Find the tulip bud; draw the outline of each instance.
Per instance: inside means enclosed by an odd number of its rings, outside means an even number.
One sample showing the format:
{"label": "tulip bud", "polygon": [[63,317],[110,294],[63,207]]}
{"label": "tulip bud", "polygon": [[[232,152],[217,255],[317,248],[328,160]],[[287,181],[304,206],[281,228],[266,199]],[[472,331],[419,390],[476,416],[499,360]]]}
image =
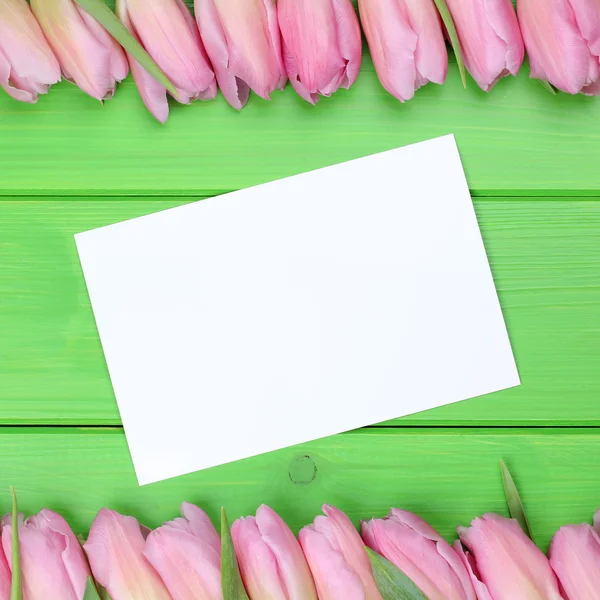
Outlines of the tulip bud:
{"label": "tulip bud", "polygon": [[282,519],[268,506],[263,505],[256,511],[256,517],[241,518],[234,522],[231,528],[231,532],[242,578],[251,600],[261,600],[265,598],[284,598],[288,600],[318,600],[312,577],[301,548],[293,533]]}
{"label": "tulip bud", "polygon": [[93,521],[88,539],[84,545],[94,577],[108,592],[112,600],[171,600],[171,597],[158,574],[143,555],[145,539],[139,524],[135,518],[123,515],[108,509],[101,509]]}
{"label": "tulip bud", "polygon": [[562,600],[556,578],[546,557],[524,533],[515,519],[508,519],[491,513],[475,519],[468,528],[458,527],[460,539],[470,552],[465,552],[458,540],[453,547],[460,555],[470,575],[479,600]]}
{"label": "tulip bud", "polygon": [[51,85],[60,81],[61,75],[59,65],[26,1],[27,0],[0,0],[0,84],[8,94],[17,100],[30,103],[36,103],[40,93],[45,94]]}
{"label": "tulip bud", "polygon": [[469,575],[459,556],[437,531],[419,517],[409,512],[392,508],[388,516],[384,518],[361,523],[362,535],[367,545],[390,561],[409,577],[429,600],[477,600]]}
{"label": "tulip bud", "polygon": [[318,594],[319,600],[382,600],[374,579],[369,560],[360,536],[345,513],[330,505],[323,505],[322,509],[326,516],[317,516],[313,524],[305,526],[299,533],[299,540],[313,576]]}
{"label": "tulip bud", "polygon": [[368,42],[372,58],[380,81],[385,89],[402,102],[411,99],[417,89],[431,81],[440,84],[445,82],[448,65],[448,57],[439,15],[432,0],[359,0],[359,9],[364,32]]}
{"label": "tulip bud", "polygon": [[[43,508],[41,512],[23,521],[22,515],[19,519],[19,544],[24,597],[28,600],[83,600],[86,583],[90,573],[81,545],[65,520],[55,512]],[[2,520],[2,546],[9,565],[12,565],[11,541],[12,537],[11,515],[5,515]]]}
{"label": "tulip bud", "polygon": [[101,25],[72,0],[31,0],[31,8],[37,19],[60,64],[64,77],[73,82],[87,94],[101,101],[113,97],[117,82],[126,78],[129,69],[124,52],[120,46]]}
{"label": "tulip bud", "polygon": [[524,58],[524,47],[518,21],[511,0],[445,0],[449,9],[456,28],[459,39],[465,66],[481,89],[488,93],[500,79],[510,74],[517,75]]}
{"label": "tulip bud", "polygon": [[555,534],[551,543],[549,554],[550,564],[558,578],[565,597],[571,600],[597,598],[600,590],[600,509],[594,516],[594,528],[588,524],[568,525],[561,527]]}
{"label": "tulip bud", "polygon": [[551,2],[547,0],[519,0],[517,7],[521,30],[530,61],[531,77],[547,81],[562,91],[573,94],[581,92],[587,95],[598,95],[600,91],[600,4],[594,0],[558,0]]}
{"label": "tulip bud", "polygon": [[[194,19],[183,0],[117,0],[117,15],[173,84],[177,93],[174,97],[180,103],[187,104],[196,99],[209,100],[215,98],[217,91],[216,81],[202,42]],[[166,89],[149,74],[132,56],[128,54],[129,61],[135,81],[143,101],[151,113],[162,123],[166,122],[169,112]]]}
{"label": "tulip bud", "polygon": [[143,553],[146,558],[159,574],[164,582],[173,600],[218,600],[222,599],[220,561],[221,545],[219,535],[206,514],[198,507],[184,502],[181,507],[182,517],[166,523],[149,534]]}
{"label": "tulip bud", "polygon": [[281,43],[274,0],[195,0],[195,11],[200,33],[217,78],[218,84],[226,100],[236,109],[241,109],[247,101],[250,89],[267,100],[275,89],[283,89],[287,80],[281,54]]}
{"label": "tulip bud", "polygon": [[3,549],[0,552],[0,600],[9,600],[11,595],[11,583],[12,577],[10,568],[5,555]]}
{"label": "tulip bud", "polygon": [[319,95],[329,96],[340,87],[348,89],[355,81],[359,73],[361,61],[361,36],[359,23],[350,0],[278,0],[277,5],[278,19],[282,37],[282,48],[285,67],[292,86],[301,97],[313,104],[317,103]]}

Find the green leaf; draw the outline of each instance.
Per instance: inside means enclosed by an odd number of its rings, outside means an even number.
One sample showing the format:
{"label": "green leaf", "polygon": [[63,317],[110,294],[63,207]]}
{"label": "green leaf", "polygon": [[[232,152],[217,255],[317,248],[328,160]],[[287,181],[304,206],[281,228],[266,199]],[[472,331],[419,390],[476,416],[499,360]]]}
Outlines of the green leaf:
{"label": "green leaf", "polygon": [[22,581],[22,577],[20,561],[19,534],[18,535],[19,525],[19,519],[17,499],[14,488],[11,485],[12,503],[12,533],[11,556],[12,573],[11,584],[11,591],[10,600],[23,600]]}
{"label": "green leaf", "polygon": [[456,29],[451,15],[446,3],[445,0],[434,0],[439,13],[449,35],[451,44],[455,54],[457,63],[459,70],[462,83],[464,88],[466,88],[466,72],[460,43]]}
{"label": "green leaf", "polygon": [[91,576],[87,577],[86,585],[83,600],[102,600]]}
{"label": "green leaf", "polygon": [[236,557],[230,530],[225,510],[223,507],[221,510],[221,572],[223,600],[249,600],[242,582],[238,564]]}
{"label": "green leaf", "polygon": [[104,0],[75,0],[80,6],[103,26],[140,64],[147,72],[170,91],[175,94],[175,89],[173,85],[164,73],[151,57],[146,52],[135,38],[105,3]]}
{"label": "green leaf", "polygon": [[501,470],[505,496],[510,516],[517,520],[522,529],[530,539],[534,539],[526,516],[523,504],[513,479],[506,465],[503,460],[500,460]]}
{"label": "green leaf", "polygon": [[365,549],[368,555],[377,587],[383,599],[384,600],[428,600],[422,592],[414,583],[411,579],[393,564],[381,555],[366,546]]}

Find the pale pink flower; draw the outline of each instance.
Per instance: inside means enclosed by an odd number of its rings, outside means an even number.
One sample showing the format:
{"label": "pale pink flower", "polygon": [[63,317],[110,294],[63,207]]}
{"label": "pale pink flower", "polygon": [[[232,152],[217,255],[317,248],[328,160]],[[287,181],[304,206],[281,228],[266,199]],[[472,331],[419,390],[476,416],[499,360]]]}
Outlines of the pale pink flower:
{"label": "pale pink flower", "polygon": [[358,0],[362,25],[379,79],[386,90],[401,101],[409,100],[413,97],[416,90],[430,81],[441,85],[445,81],[448,67],[448,57],[440,19],[433,0]]}
{"label": "pale pink flower", "polygon": [[464,551],[459,541],[455,542],[454,548],[460,555],[470,574],[479,600],[562,600],[556,578],[546,557],[524,533],[516,520],[504,518],[497,514],[489,513],[473,520],[469,528],[458,527],[460,539],[469,551]]}
{"label": "pale pink flower", "polygon": [[22,102],[33,103],[37,102],[39,94],[46,94],[50,86],[61,80],[61,74],[59,64],[45,38],[26,0],[0,0],[0,84],[10,96]]}
{"label": "pale pink flower", "polygon": [[489,92],[500,79],[510,74],[515,76],[521,67],[524,56],[524,47],[519,25],[511,0],[446,0],[459,37],[464,62],[467,69],[481,89]]}
{"label": "pale pink flower", "polygon": [[201,36],[210,59],[221,91],[228,102],[236,109],[241,109],[247,101],[250,89],[267,100],[275,89],[283,89],[287,80],[281,54],[281,42],[274,0],[195,0],[195,12]]}
{"label": "pale pink flower", "polygon": [[550,564],[558,578],[564,597],[568,600],[600,600],[600,509],[594,514],[594,528],[588,524],[566,525],[560,528],[555,534],[551,543],[549,554]]}
{"label": "pale pink flower", "polygon": [[31,0],[31,8],[60,64],[64,77],[73,82],[85,92],[94,98],[101,100],[109,99],[114,95],[116,83],[125,79],[129,70],[124,52],[120,46],[97,21],[72,0]]}
{"label": "pale pink flower", "polygon": [[282,37],[282,48],[285,67],[292,86],[301,97],[315,105],[320,95],[329,96],[341,87],[348,88],[353,84],[359,73],[361,61],[361,37],[360,28],[356,14],[350,0],[277,0],[278,19]]}
{"label": "pale pink flower", "polygon": [[312,524],[305,527],[299,532],[299,540],[313,576],[318,594],[319,600],[381,600],[381,595],[378,590],[374,579],[369,559],[360,536],[347,515],[333,506],[323,505],[323,511],[326,516],[317,516]]}
{"label": "pale pink flower", "polygon": [[[176,90],[175,100],[186,105],[195,99],[208,100],[213,99],[217,92],[216,80],[207,56],[195,21],[183,0],[117,0],[117,15],[173,84]],[[166,88],[152,77],[132,56],[127,54],[135,81],[143,101],[146,106],[156,119],[163,123],[167,120],[169,112]]]}
{"label": "pale pink flower", "polygon": [[195,505],[184,502],[181,507],[181,517],[168,522],[150,533],[147,538],[143,554],[161,576],[173,600],[222,600],[220,563],[221,545],[220,537],[207,515]]}
{"label": "pale pink flower", "polygon": [[[25,520],[19,515],[19,543],[24,600],[82,600],[85,590],[86,582],[90,572],[85,556],[79,542],[65,519],[53,511],[45,509]],[[2,546],[10,567],[12,565],[12,554],[11,547],[12,537],[11,514],[4,516],[2,520]]]}
{"label": "pale pink flower", "polygon": [[261,600],[265,598],[287,600],[317,600],[317,595],[311,574],[299,543],[285,522],[268,506],[263,505],[256,511],[256,517],[247,517],[236,520],[230,528],[242,577],[251,600]]}
{"label": "pale pink flower", "polygon": [[517,7],[519,20],[531,67],[531,77],[547,81],[562,91],[573,94],[581,92],[587,95],[598,95],[600,91],[600,4],[597,0],[518,0]]}
{"label": "pale pink flower", "polygon": [[92,524],[89,536],[84,546],[95,579],[106,588],[112,600],[171,600],[171,597],[157,572],[144,556],[145,536],[137,520],[130,516],[125,516],[108,509],[101,509]]}
{"label": "pale pink flower", "polygon": [[362,522],[362,536],[368,546],[391,562],[410,578],[429,600],[477,600],[469,574],[460,557],[436,530],[418,516],[410,512],[392,508],[388,517]]}

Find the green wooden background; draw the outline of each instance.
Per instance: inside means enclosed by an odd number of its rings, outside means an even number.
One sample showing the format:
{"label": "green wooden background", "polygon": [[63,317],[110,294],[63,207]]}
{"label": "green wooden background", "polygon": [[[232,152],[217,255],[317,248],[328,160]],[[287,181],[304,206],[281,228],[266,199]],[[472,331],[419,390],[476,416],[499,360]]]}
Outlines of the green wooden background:
{"label": "green wooden background", "polygon": [[[253,512],[261,502],[268,502],[297,528],[311,520],[322,502],[333,502],[355,519],[384,514],[391,504],[419,512],[451,539],[455,527],[488,510],[504,511],[498,461],[505,458],[521,489],[537,539],[544,548],[560,523],[586,521],[600,504],[600,116],[599,99],[550,95],[523,73],[503,81],[487,96],[470,81],[465,92],[453,64],[445,87],[429,85],[404,106],[382,92],[367,55],[357,85],[311,107],[289,90],[274,94],[271,103],[255,98],[238,114],[221,99],[188,107],[173,105],[169,124],[160,127],[145,111],[130,80],[120,87],[114,100],[100,105],[66,82],[57,86],[34,107],[0,96],[0,490],[14,484],[26,512],[46,506],[62,511],[84,533],[97,509],[105,505],[136,515],[152,527],[176,514],[180,500],[197,501],[215,518],[222,503],[233,517]],[[448,133],[456,134],[522,379],[521,387],[141,488],[136,483],[73,240],[74,233],[228,191]],[[8,494],[0,495],[0,508],[8,510]],[[199,435],[213,423],[198,422]]]}

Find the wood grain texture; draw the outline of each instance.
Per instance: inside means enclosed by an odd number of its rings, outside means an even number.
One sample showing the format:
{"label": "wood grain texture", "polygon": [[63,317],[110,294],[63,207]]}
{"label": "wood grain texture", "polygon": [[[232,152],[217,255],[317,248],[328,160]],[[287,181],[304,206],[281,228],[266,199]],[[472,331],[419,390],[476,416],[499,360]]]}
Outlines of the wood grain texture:
{"label": "wood grain texture", "polygon": [[[505,458],[516,479],[537,541],[544,547],[555,529],[563,523],[589,521],[600,502],[600,480],[597,466],[600,460],[600,435],[597,431],[494,429],[434,429],[426,430],[368,429],[340,435],[143,487],[137,487],[124,436],[120,430],[27,429],[15,428],[0,431],[0,490],[13,484],[19,494],[20,508],[28,514],[44,506],[61,511],[78,531],[86,532],[96,511],[105,505],[133,515],[152,527],[176,515],[181,500],[197,502],[215,519],[222,504],[232,518],[252,513],[262,502],[274,507],[296,530],[314,518],[323,502],[336,504],[355,520],[383,515],[394,505],[420,513],[449,538],[458,524],[467,524],[475,516],[491,510],[506,514],[498,460]],[[0,496],[0,510],[9,510],[9,492]]]}
{"label": "wood grain texture", "polygon": [[[404,418],[393,423],[404,425],[482,424],[493,425],[600,425],[600,198],[577,202],[573,199],[540,200],[530,201],[515,199],[475,200],[476,209],[522,380],[520,387]],[[73,240],[74,233],[178,205],[187,199],[42,200],[6,199],[0,203],[0,403],[0,424],[121,424]]]}
{"label": "wood grain texture", "polygon": [[600,189],[600,101],[596,98],[550,95],[523,70],[518,77],[502,80],[490,95],[479,90],[471,79],[467,91],[461,88],[456,65],[452,63],[447,83],[442,87],[431,84],[420,90],[414,100],[401,104],[383,90],[366,55],[359,80],[350,91],[343,90],[313,107],[298,97],[291,88],[274,93],[271,103],[253,96],[245,109],[237,114],[221,97],[212,102],[181,106],[173,103],[169,124],[161,126],[146,112],[130,79],[120,87],[114,99],[101,105],[67,82],[56,86],[34,106],[23,105],[0,93],[0,195],[204,195],[237,189],[449,133],[455,133],[470,186],[476,195],[595,195]]}

